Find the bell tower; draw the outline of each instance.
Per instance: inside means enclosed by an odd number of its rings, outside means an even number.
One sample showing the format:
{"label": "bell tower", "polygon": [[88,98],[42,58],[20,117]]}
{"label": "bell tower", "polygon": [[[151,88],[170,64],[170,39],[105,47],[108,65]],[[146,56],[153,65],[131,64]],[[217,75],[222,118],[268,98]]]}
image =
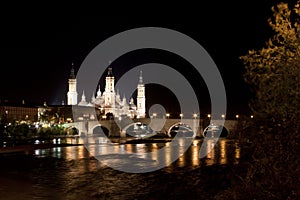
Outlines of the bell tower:
{"label": "bell tower", "polygon": [[105,94],[105,105],[108,106],[113,106],[115,102],[115,97],[114,93],[115,95],[114,84],[114,77],[112,73],[112,68],[110,68],[112,67],[108,68],[108,73],[106,77]]}
{"label": "bell tower", "polygon": [[146,111],[145,102],[146,98],[145,97],[145,86],[143,82],[142,71],[140,71],[139,82],[137,88],[137,116],[140,118],[145,118]]}
{"label": "bell tower", "polygon": [[67,95],[68,100],[67,103],[69,105],[77,105],[77,97],[78,95],[76,89],[77,85],[76,76],[75,78],[74,66],[72,62],[72,66],[70,76],[68,81],[69,87],[69,89]]}

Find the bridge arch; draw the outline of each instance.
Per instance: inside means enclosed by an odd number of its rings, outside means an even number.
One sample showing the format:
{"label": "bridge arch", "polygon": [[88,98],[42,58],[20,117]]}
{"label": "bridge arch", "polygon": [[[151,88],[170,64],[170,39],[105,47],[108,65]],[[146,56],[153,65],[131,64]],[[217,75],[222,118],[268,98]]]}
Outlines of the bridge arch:
{"label": "bridge arch", "polygon": [[156,134],[151,128],[149,125],[141,122],[137,122],[129,124],[122,129],[122,132],[125,132],[126,136],[131,136],[139,138],[149,137],[154,135]]}
{"label": "bridge arch", "polygon": [[202,133],[202,136],[205,137],[214,137],[214,136],[216,133],[218,134],[217,132],[221,131],[220,135],[218,136],[221,137],[227,137],[229,134],[229,130],[224,126],[216,124],[211,124],[205,128]]}
{"label": "bridge arch", "polygon": [[187,124],[180,122],[174,124],[169,128],[167,133],[169,137],[175,137],[177,135],[180,137],[195,137],[196,135],[193,130],[192,127]]}
{"label": "bridge arch", "polygon": [[69,126],[71,127],[68,127],[64,130],[66,130],[68,135],[79,135],[80,133],[79,129],[78,128],[74,126]]}
{"label": "bridge arch", "polygon": [[102,125],[98,124],[99,125],[95,125],[91,130],[92,130],[92,134],[96,136],[101,136],[99,137],[103,136],[102,137],[106,136],[106,137],[110,136],[110,133],[108,128]]}

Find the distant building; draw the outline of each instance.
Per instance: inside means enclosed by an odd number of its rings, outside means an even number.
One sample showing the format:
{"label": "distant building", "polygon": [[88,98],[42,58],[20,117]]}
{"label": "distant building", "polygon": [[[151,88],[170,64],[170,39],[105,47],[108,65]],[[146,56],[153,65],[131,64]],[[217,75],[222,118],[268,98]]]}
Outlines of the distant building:
{"label": "distant building", "polygon": [[8,122],[17,121],[21,122],[22,121],[28,121],[33,122],[37,121],[38,117],[38,107],[36,106],[27,105],[23,104],[12,104],[6,103],[8,104],[0,105],[0,115],[4,117],[5,117]]}
{"label": "distant building", "polygon": [[38,109],[38,121],[47,121],[52,124],[59,123],[73,122],[73,118],[72,107],[68,105],[51,105],[49,106],[44,104],[44,106],[39,106]]}
{"label": "distant building", "polygon": [[82,107],[94,107],[99,109],[103,115],[110,113],[114,115],[114,117],[120,117],[125,115],[132,118],[136,117],[137,118],[145,118],[146,113],[145,96],[145,86],[143,82],[142,72],[140,72],[139,80],[137,86],[137,105],[134,104],[134,100],[132,97],[128,102],[125,96],[121,99],[119,92],[114,90],[115,82],[114,76],[112,72],[112,68],[108,68],[108,72],[106,78],[105,89],[102,94],[100,88],[100,84],[96,96],[93,94],[89,102],[86,99],[84,91],[82,93],[81,100],[78,104],[77,99],[78,94],[77,91],[77,82],[74,71],[73,64],[72,67],[69,80],[69,86],[69,90],[67,94],[67,100],[68,98],[67,105],[76,105]]}

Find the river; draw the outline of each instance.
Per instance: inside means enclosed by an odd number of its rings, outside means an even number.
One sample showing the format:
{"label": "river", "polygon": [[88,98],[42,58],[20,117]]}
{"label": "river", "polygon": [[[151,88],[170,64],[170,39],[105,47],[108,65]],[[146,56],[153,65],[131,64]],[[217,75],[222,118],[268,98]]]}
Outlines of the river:
{"label": "river", "polygon": [[[0,174],[0,199],[103,199],[179,199],[183,198],[194,199],[206,199],[227,188],[230,184],[231,177],[230,167],[239,164],[241,149],[235,140],[220,139],[209,153],[203,158],[199,159],[199,152],[204,140],[194,140],[184,153],[184,142],[182,145],[178,140],[178,149],[180,157],[170,164],[169,161],[173,159],[171,151],[170,143],[123,144],[93,144],[88,147],[89,152],[85,146],[78,146],[58,147],[47,149],[36,149],[33,154],[20,154],[4,156],[0,156],[1,169]],[[167,165],[158,170],[142,173],[129,173],[117,170],[107,166],[107,162],[113,162],[113,164],[124,163],[124,159],[120,157],[116,156],[111,159],[107,159],[107,157],[111,158],[112,149],[118,152],[123,149],[129,154],[150,152],[149,158],[142,158],[138,161],[151,160],[152,165],[157,165],[156,160]],[[161,158],[157,158],[157,149],[165,149]],[[139,162],[139,166],[148,167],[148,162]],[[211,145],[215,140],[207,140],[206,146]],[[98,152],[96,157],[95,155],[96,150]]]}

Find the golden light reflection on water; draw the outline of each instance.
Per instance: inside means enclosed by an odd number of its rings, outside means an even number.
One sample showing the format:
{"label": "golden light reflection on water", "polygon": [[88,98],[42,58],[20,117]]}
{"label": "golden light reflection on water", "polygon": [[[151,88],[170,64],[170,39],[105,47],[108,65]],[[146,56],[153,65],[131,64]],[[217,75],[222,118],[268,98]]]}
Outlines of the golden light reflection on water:
{"label": "golden light reflection on water", "polygon": [[[63,156],[59,148],[53,148],[53,154],[57,157],[64,157],[69,160],[75,160],[92,156],[109,156],[103,158],[108,159],[112,156],[119,154],[133,154],[142,159],[151,160],[160,165],[168,166],[173,163],[170,162],[175,159],[178,167],[190,166],[195,167],[202,165],[209,166],[215,164],[231,164],[229,163],[237,164],[239,161],[241,149],[237,143],[226,139],[220,139],[218,142],[214,139],[208,139],[203,144],[203,140],[193,140],[191,144],[185,140],[177,139],[171,146],[169,142],[165,143],[130,144],[107,144],[101,143],[99,144],[95,143],[88,146],[89,151],[86,151],[85,146],[71,147],[66,147]],[[207,154],[202,160],[198,157],[202,145]],[[121,158],[129,158],[127,157],[113,157],[114,162],[122,162]],[[185,152],[187,144],[189,148]],[[36,155],[40,152],[36,151]],[[232,150],[228,150],[229,147]]]}
{"label": "golden light reflection on water", "polygon": [[152,152],[150,153],[151,157],[152,160],[157,161],[158,161],[158,145],[156,143],[152,143],[154,144],[151,144]]}
{"label": "golden light reflection on water", "polygon": [[74,151],[74,148],[70,146],[71,147],[66,147],[65,150],[65,158],[68,160],[76,160],[84,158],[88,155],[87,154],[86,150],[84,146],[77,146],[76,151]]}
{"label": "golden light reflection on water", "polygon": [[215,162],[215,140],[211,139],[209,140],[207,140],[206,147],[206,152],[207,154],[206,159],[207,157],[206,161],[206,165],[213,165]]}
{"label": "golden light reflection on water", "polygon": [[193,143],[194,145],[190,148],[192,148],[191,155],[192,159],[191,157],[192,161],[192,166],[198,166],[200,165],[200,161],[199,154],[200,146],[198,146],[198,142],[195,146],[195,140]]}
{"label": "golden light reflection on water", "polygon": [[226,141],[224,140],[219,140],[220,144],[220,164],[225,164],[227,163],[227,159],[226,155],[227,157],[226,150]]}
{"label": "golden light reflection on water", "polygon": [[69,137],[65,138],[67,144],[79,144],[77,143],[81,141],[79,137]]}
{"label": "golden light reflection on water", "polygon": [[127,153],[133,153],[133,146],[131,145],[125,145],[125,149]]}
{"label": "golden light reflection on water", "polygon": [[240,158],[240,148],[238,144],[236,144],[235,153],[235,158],[238,159]]}
{"label": "golden light reflection on water", "polygon": [[171,154],[172,156],[171,148],[167,149],[164,149],[165,155],[165,165],[167,166],[171,164],[171,159],[172,161]]}
{"label": "golden light reflection on water", "polygon": [[180,156],[178,160],[178,166],[180,167],[184,167],[185,165],[185,154],[184,154]]}
{"label": "golden light reflection on water", "polygon": [[171,146],[170,145],[170,142],[168,142],[164,145],[167,147]]}

